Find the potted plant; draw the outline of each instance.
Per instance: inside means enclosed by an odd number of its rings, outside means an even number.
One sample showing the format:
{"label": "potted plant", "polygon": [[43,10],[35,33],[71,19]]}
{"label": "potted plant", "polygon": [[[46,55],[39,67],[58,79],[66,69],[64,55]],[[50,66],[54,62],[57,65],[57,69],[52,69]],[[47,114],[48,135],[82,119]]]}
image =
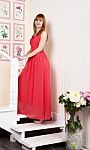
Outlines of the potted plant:
{"label": "potted plant", "polygon": [[80,119],[79,120],[79,115],[77,115],[77,112],[88,106],[90,106],[90,92],[87,91],[83,92],[78,92],[68,91],[65,93],[60,95],[59,98],[59,103],[64,104],[65,109],[66,111],[69,115],[69,119],[67,121],[66,126],[66,130],[68,134],[67,143],[67,149],[72,150],[80,150],[81,145],[82,141],[81,142],[82,136],[81,138],[82,134],[82,127]]}

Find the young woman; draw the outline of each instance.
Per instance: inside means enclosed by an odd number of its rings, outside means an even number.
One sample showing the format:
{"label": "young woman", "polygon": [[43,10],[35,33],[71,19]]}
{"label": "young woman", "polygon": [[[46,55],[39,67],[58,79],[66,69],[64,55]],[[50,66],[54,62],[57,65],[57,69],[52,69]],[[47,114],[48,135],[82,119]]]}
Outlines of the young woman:
{"label": "young woman", "polygon": [[44,47],[48,38],[46,30],[46,20],[44,15],[42,14],[38,14],[35,18],[33,24],[34,34],[30,40],[31,49],[30,50],[26,55],[22,57],[18,57],[19,60],[28,59],[26,64],[25,67],[22,72],[19,76],[18,85],[18,112],[19,114],[23,114],[32,119],[35,119],[35,123],[41,123],[46,120],[50,120],[51,118],[51,113],[50,94],[50,68],[48,59],[44,51]]}

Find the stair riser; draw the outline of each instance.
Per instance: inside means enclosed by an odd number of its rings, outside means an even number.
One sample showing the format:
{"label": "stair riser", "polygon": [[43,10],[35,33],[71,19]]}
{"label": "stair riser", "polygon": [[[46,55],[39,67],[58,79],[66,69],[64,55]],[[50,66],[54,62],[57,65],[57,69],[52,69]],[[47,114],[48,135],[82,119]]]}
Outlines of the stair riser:
{"label": "stair riser", "polygon": [[[22,145],[22,149],[25,150],[30,150],[30,148],[25,147],[27,146]],[[35,147],[33,148],[32,149],[32,150],[36,150],[36,147]]]}
{"label": "stair riser", "polygon": [[25,133],[24,132],[20,133],[13,131],[13,134],[12,134],[15,139],[19,142],[21,141],[21,139],[25,138]]}
{"label": "stair riser", "polygon": [[30,137],[44,135],[48,134],[57,133],[63,131],[63,130],[58,127],[57,128],[53,128],[41,130],[31,131],[25,131],[25,138]]}

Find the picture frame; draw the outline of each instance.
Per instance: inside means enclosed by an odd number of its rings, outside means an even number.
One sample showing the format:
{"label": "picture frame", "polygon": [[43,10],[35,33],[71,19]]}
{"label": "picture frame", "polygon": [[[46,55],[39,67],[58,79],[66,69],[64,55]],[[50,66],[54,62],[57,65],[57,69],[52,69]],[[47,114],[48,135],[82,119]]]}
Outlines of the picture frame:
{"label": "picture frame", "polygon": [[25,11],[25,5],[22,3],[14,2],[13,5],[13,10],[14,8],[13,14],[13,18],[16,20],[24,21]]}
{"label": "picture frame", "polygon": [[23,56],[25,52],[25,45],[22,43],[14,43],[13,46],[13,57],[19,56]]}
{"label": "picture frame", "polygon": [[10,31],[11,27],[10,29],[10,23],[6,23],[0,22],[0,42],[1,40],[4,41],[2,40],[9,41],[10,41],[10,37],[11,39],[10,35]]}
{"label": "picture frame", "polygon": [[13,27],[14,33],[13,35],[15,36],[13,37],[15,41],[24,41],[25,29],[25,28],[24,24],[14,24],[14,29]]}
{"label": "picture frame", "polygon": [[[10,50],[11,46],[10,48],[10,43],[4,43],[0,42],[0,51],[2,51],[9,55],[10,57]],[[0,60],[7,60],[5,61],[9,60],[1,54],[0,55]]]}
{"label": "picture frame", "polygon": [[3,19],[10,19],[10,1],[6,0],[0,0],[0,18]]}

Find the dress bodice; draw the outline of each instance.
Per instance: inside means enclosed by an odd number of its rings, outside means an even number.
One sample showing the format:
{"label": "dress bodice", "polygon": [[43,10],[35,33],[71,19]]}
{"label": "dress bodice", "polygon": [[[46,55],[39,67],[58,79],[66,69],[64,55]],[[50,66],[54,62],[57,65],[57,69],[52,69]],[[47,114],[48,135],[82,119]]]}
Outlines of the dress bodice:
{"label": "dress bodice", "polygon": [[41,36],[41,34],[39,34],[35,36],[32,36],[31,40],[30,38],[31,51],[36,50],[34,49],[38,48]]}

